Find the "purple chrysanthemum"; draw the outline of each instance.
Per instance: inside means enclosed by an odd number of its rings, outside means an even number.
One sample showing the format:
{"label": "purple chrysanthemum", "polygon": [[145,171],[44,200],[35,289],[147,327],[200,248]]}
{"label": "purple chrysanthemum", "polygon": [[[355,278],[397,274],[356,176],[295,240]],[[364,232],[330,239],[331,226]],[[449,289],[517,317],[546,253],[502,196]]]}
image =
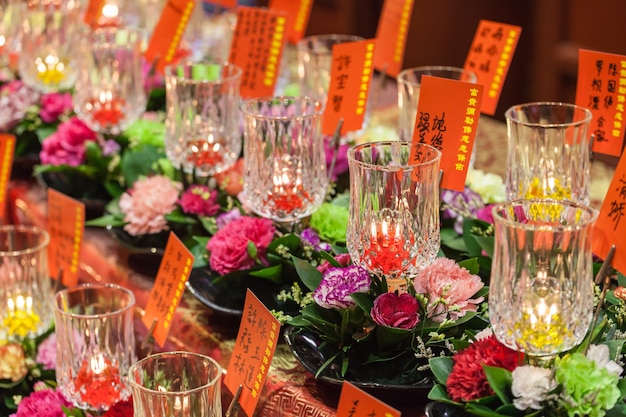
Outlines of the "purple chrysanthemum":
{"label": "purple chrysanthemum", "polygon": [[345,268],[336,267],[330,268],[324,273],[323,278],[318,287],[314,292],[313,297],[316,303],[320,306],[327,309],[340,308],[348,308],[354,306],[355,304],[350,295],[354,293],[365,293],[369,291],[371,280],[367,271],[357,265],[352,265]]}

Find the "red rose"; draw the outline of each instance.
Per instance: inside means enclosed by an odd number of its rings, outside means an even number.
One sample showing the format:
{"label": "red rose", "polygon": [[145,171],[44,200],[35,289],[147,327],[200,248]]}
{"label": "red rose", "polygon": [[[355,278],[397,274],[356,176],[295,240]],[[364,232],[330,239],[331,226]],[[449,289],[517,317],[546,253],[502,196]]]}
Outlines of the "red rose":
{"label": "red rose", "polygon": [[378,324],[384,326],[409,330],[414,328],[419,322],[419,305],[416,299],[409,294],[400,294],[399,296],[395,293],[386,293],[377,297],[374,301],[374,305],[371,311],[372,319]]}

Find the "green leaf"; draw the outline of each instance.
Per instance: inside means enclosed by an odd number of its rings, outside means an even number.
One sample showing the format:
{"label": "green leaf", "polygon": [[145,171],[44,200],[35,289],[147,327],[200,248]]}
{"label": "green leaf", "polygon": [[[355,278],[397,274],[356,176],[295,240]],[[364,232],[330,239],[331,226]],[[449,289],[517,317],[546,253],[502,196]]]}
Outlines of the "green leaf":
{"label": "green leaf", "polygon": [[478,261],[476,257],[472,258],[461,261],[458,262],[458,265],[466,269],[472,274],[478,274],[480,268],[479,265]]}
{"label": "green leaf", "polygon": [[282,281],[281,272],[282,274],[282,264],[277,264],[279,265],[275,265],[261,269],[251,271],[250,274],[252,276],[263,278],[275,283],[280,284]]}
{"label": "green leaf", "polygon": [[511,404],[510,389],[512,382],[512,376],[510,371],[503,368],[490,366],[482,364],[488,381],[492,389],[503,404]]}
{"label": "green leaf", "polygon": [[127,151],[123,154],[120,164],[120,169],[127,187],[131,187],[139,177],[148,175],[153,172],[152,167],[160,158],[164,157],[164,150],[152,145],[146,145],[137,150]]}
{"label": "green leaf", "polygon": [[116,215],[109,214],[104,216],[85,221],[85,226],[104,227],[110,226],[115,227],[120,227],[125,224],[124,220],[120,218]]}
{"label": "green leaf", "polygon": [[432,372],[438,382],[445,385],[447,381],[448,377],[452,370],[453,364],[452,358],[448,357],[435,357],[429,359],[429,364]]}
{"label": "green leaf", "polygon": [[465,241],[463,237],[458,235],[453,229],[445,228],[441,230],[440,234],[441,240],[441,245],[462,253],[467,252],[467,246]]}
{"label": "green leaf", "polygon": [[490,258],[493,258],[494,250],[494,237],[492,236],[476,236],[474,235],[473,237],[480,246],[482,250],[483,250],[487,253]]}
{"label": "green leaf", "polygon": [[319,253],[323,259],[327,260],[332,267],[339,267],[341,266],[333,256],[329,253],[325,251],[320,251]]}
{"label": "green leaf", "polygon": [[303,283],[310,291],[314,291],[319,285],[323,277],[322,273],[313,266],[308,262],[294,256],[291,256],[298,275],[300,279]]}
{"label": "green leaf", "polygon": [[318,378],[327,367],[334,362],[336,358],[341,354],[338,352],[332,356],[322,364],[315,374],[315,378]]}
{"label": "green leaf", "polygon": [[373,298],[369,294],[363,293],[354,293],[350,296],[360,308],[369,316],[374,302]]}
{"label": "green leaf", "polygon": [[216,217],[209,217],[201,216],[200,215],[199,220],[202,226],[210,235],[214,235],[217,231]]}
{"label": "green leaf", "polygon": [[299,247],[301,242],[300,237],[294,234],[290,233],[283,236],[272,241],[268,246],[267,251],[275,253],[278,246],[284,246],[288,248],[291,253],[293,253],[297,251]]}
{"label": "green leaf", "polygon": [[183,213],[181,209],[178,206],[176,209],[166,215],[165,214],[165,219],[169,222],[177,223],[182,224],[196,224],[197,220],[192,216],[187,215]]}
{"label": "green leaf", "polygon": [[445,385],[437,384],[429,391],[428,395],[428,399],[435,401],[454,405],[462,407],[462,404],[456,402],[450,399],[447,395]]}

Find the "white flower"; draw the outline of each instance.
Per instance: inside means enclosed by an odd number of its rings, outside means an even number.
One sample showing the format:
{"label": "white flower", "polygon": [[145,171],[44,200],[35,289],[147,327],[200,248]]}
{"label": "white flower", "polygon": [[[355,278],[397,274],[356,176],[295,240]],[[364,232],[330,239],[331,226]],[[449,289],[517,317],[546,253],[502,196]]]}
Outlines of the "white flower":
{"label": "white flower", "polygon": [[492,327],[488,327],[482,330],[478,333],[474,337],[476,341],[484,339],[489,337],[493,335],[493,330],[490,328]]}
{"label": "white flower", "polygon": [[466,185],[475,192],[481,195],[485,204],[498,203],[506,201],[506,188],[502,178],[499,175],[491,173],[485,173],[481,170],[476,170],[472,169],[467,172]]}
{"label": "white flower", "polygon": [[519,366],[512,371],[512,385],[511,390],[514,397],[513,403],[516,408],[520,410],[532,409],[537,410],[542,409],[542,403],[546,398],[547,394],[557,386],[551,369],[542,368],[530,366]]}
{"label": "white flower", "polygon": [[587,358],[594,361],[599,368],[605,368],[611,373],[613,373],[619,376],[623,373],[623,368],[618,364],[614,361],[610,359],[610,354],[609,349],[607,345],[590,345],[587,354]]}

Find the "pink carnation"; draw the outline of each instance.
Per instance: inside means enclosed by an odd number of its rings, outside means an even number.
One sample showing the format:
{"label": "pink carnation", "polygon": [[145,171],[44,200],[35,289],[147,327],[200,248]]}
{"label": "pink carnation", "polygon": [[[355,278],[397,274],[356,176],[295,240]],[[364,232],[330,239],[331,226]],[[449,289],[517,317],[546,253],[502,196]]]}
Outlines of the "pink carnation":
{"label": "pink carnation", "polygon": [[182,185],[180,183],[172,181],[164,176],[156,175],[137,180],[131,189],[124,193],[120,198],[119,205],[120,209],[125,216],[124,221],[128,223],[123,227],[129,234],[134,235],[153,234],[169,229],[165,215],[173,211],[175,208]]}
{"label": "pink carnation", "polygon": [[7,132],[14,128],[16,124],[24,118],[29,107],[35,105],[39,98],[39,93],[27,86],[21,80],[14,80],[3,85],[0,89],[0,132]]}
{"label": "pink carnation", "polygon": [[251,269],[255,264],[255,259],[251,258],[247,252],[248,242],[252,242],[256,246],[258,258],[262,261],[264,260],[267,247],[271,242],[275,232],[275,228],[271,220],[260,218],[245,216],[239,218],[228,223],[215,234],[208,242],[207,248],[210,252],[210,256],[209,260],[212,270],[222,275],[239,270]]}
{"label": "pink carnation", "polygon": [[97,141],[97,135],[85,124],[78,117],[74,117],[59,125],[57,131],[44,140],[42,144],[42,151],[39,153],[42,164],[79,166],[84,162],[85,154],[85,145],[87,141]]}
{"label": "pink carnation", "polygon": [[11,415],[11,417],[65,417],[65,414],[61,406],[72,407],[72,404],[64,398],[60,392],[51,388],[38,391],[35,391],[28,396],[22,399],[17,408],[17,412]]}
{"label": "pink carnation", "polygon": [[419,304],[416,298],[411,295],[406,293],[398,295],[395,293],[385,293],[380,295],[375,299],[371,314],[373,321],[382,326],[411,330],[419,323]]}
{"label": "pink carnation", "polygon": [[56,334],[52,333],[50,336],[40,343],[38,347],[36,361],[44,366],[42,367],[49,370],[55,369],[56,365]]}
{"label": "pink carnation", "polygon": [[459,266],[455,261],[447,258],[438,258],[431,264],[422,269],[418,274],[414,281],[415,290],[419,293],[428,294],[429,302],[427,309],[428,317],[437,322],[441,322],[448,318],[455,320],[463,316],[469,311],[476,311],[477,305],[483,301],[483,297],[471,299],[484,285],[479,276],[471,274],[468,270]]}
{"label": "pink carnation", "polygon": [[217,201],[217,190],[210,190],[206,185],[192,185],[183,193],[178,203],[184,212],[190,214],[194,214],[204,216],[212,216],[218,213],[220,207]]}
{"label": "pink carnation", "polygon": [[71,112],[72,108],[72,96],[68,93],[50,93],[48,94],[44,94],[41,98],[41,103],[40,116],[43,122],[48,123],[56,122],[62,114]]}

